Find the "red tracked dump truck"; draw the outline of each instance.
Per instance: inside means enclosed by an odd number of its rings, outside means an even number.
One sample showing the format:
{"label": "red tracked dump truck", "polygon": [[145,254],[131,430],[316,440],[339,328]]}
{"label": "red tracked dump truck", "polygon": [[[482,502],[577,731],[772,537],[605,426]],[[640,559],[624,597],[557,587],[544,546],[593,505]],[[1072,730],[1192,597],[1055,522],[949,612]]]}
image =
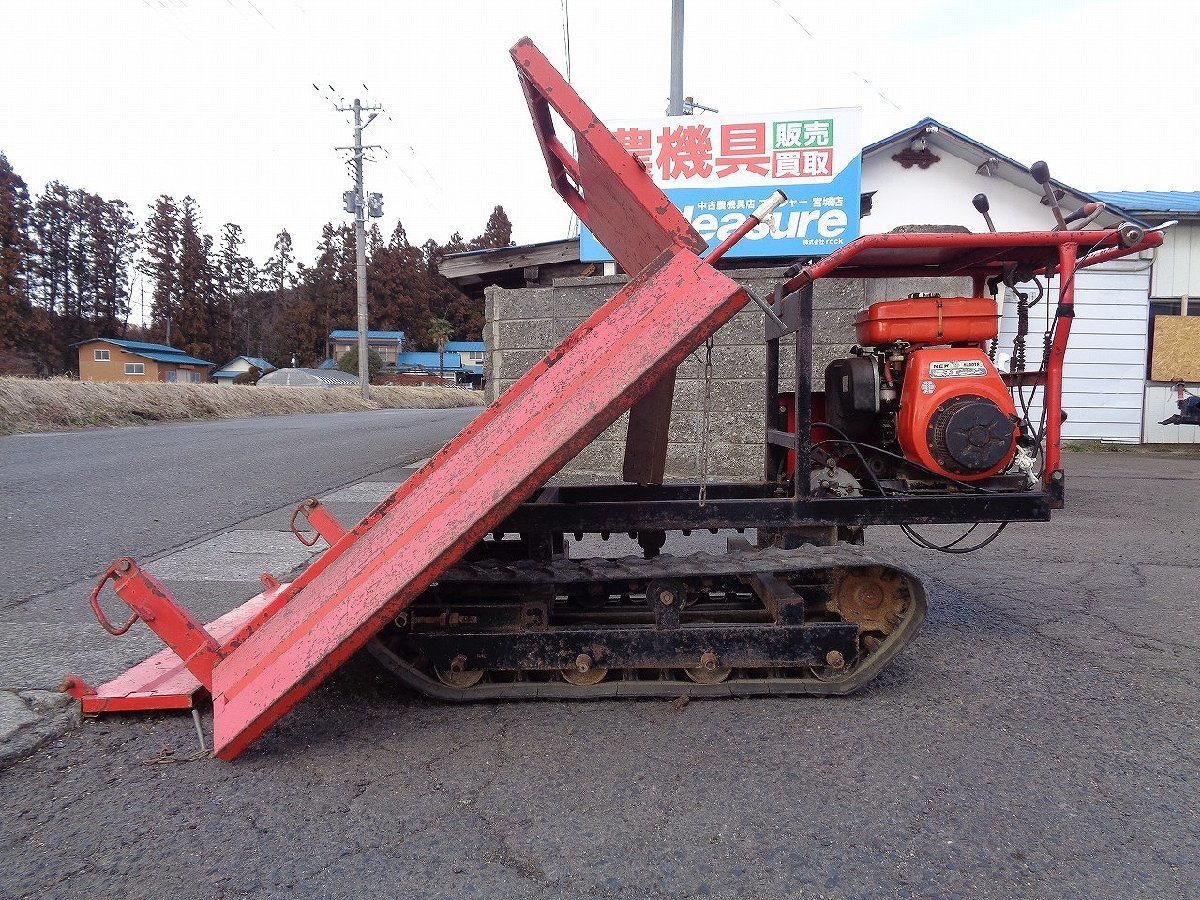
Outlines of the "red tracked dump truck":
{"label": "red tracked dump truck", "polygon": [[[711,265],[771,211],[772,200],[712,251],[527,38],[511,51],[555,190],[634,278],[359,524],[346,528],[314,499],[297,508],[292,530],[302,518],[330,545],[290,584],[264,576],[264,592],[215,622],[201,626],[129,557],[115,561],[92,593],[93,609],[106,629],[121,634],[141,618],[170,648],[97,689],[68,678],[86,713],[190,707],[202,691],[212,695],[215,755],[232,760],[352,654],[366,645],[410,686],[444,700],[849,693],[874,678],[913,636],[925,613],[925,590],[913,570],[862,546],[865,525],[901,525],[919,545],[934,547],[916,528],[927,523],[979,524],[991,536],[1008,521],[1045,521],[1064,501],[1064,476],[1059,451],[1063,362],[1072,321],[1075,271],[1162,243],[1135,225],[1089,230],[1096,208],[1061,215],[1053,231],[1018,233],[909,233],[866,236],[826,257],[797,263],[771,298],[758,298]],[[766,365],[764,478],[756,483],[662,483],[675,368],[751,301],[764,312]],[[811,384],[813,284],[822,278],[898,278],[970,278],[973,296],[915,296],[874,304],[856,317],[856,350],[828,365],[822,386]],[[631,413],[622,485],[547,486],[550,477],[625,411]],[[1041,369],[1023,370],[1023,346],[1031,302],[1019,286],[1060,283]],[[758,540],[732,539],[727,553],[678,557],[661,553],[668,531],[754,529]],[[636,538],[644,559],[571,559],[564,552],[567,535],[622,533]],[[1022,297],[1014,367],[996,368],[996,292],[1003,283]],[[100,600],[109,581],[133,615],[119,626],[108,622]],[[794,345],[794,388],[781,392],[780,349]],[[991,539],[976,534],[936,549],[962,553]],[[576,140],[575,156],[555,132],[552,109]],[[1044,165],[1031,170],[1053,201]],[[984,197],[974,199],[990,225]]]}

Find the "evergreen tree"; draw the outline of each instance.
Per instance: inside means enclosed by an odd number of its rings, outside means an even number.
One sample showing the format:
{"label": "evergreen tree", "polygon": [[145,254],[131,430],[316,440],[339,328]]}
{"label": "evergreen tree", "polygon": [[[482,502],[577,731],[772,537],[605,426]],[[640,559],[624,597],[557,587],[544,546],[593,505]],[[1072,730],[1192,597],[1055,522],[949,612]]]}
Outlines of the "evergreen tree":
{"label": "evergreen tree", "polygon": [[76,358],[70,344],[96,336],[117,336],[124,333],[129,312],[129,269],[137,250],[137,227],[126,205],[120,201],[108,201],[98,195],[52,182],[34,204],[31,219],[37,247],[32,268],[33,298],[52,322],[53,337],[44,344],[52,368],[71,369]]}
{"label": "evergreen tree", "polygon": [[295,283],[295,270],[296,262],[291,234],[285,229],[280,231],[275,240],[273,253],[269,258],[262,271],[265,287],[270,290],[280,291],[292,287]]}
{"label": "evergreen tree", "polygon": [[240,226],[227,222],[222,230],[217,260],[217,280],[216,301],[219,314],[217,321],[217,362],[250,352],[253,320],[257,314],[255,296],[257,273],[253,260],[240,252],[245,243]]}
{"label": "evergreen tree", "polygon": [[176,320],[173,330],[173,345],[197,357],[210,360],[217,354],[215,335],[218,319],[211,237],[200,232],[200,214],[195,200],[189,196],[181,204],[179,253],[176,284],[177,288]]}
{"label": "evergreen tree", "polygon": [[151,207],[151,214],[142,231],[142,259],[138,269],[151,281],[152,297],[149,331],[152,340],[165,342],[170,324],[176,316],[178,301],[178,272],[181,237],[180,210],[174,199],[162,194]]}
{"label": "evergreen tree", "polygon": [[33,209],[32,222],[37,248],[37,258],[34,268],[35,298],[39,305],[48,312],[68,319],[80,317],[77,294],[72,278],[71,254],[78,237],[78,225],[74,220],[70,188],[57,181],[52,181],[38,198]]}
{"label": "evergreen tree", "polygon": [[88,317],[94,325],[98,336],[124,334],[130,311],[130,271],[138,249],[138,225],[128,206],[122,200],[104,201],[96,195],[87,195],[88,217],[88,234],[90,239],[91,259],[87,263],[93,271],[93,288],[90,294],[90,313]]}
{"label": "evergreen tree", "polygon": [[388,330],[403,330],[406,334],[406,342],[414,347],[428,344],[427,325],[431,317],[425,266],[420,250],[411,246],[402,224],[398,223],[388,244],[377,249],[368,261],[368,282],[369,304],[372,323],[375,327]]}
{"label": "evergreen tree", "polygon": [[45,349],[43,344],[49,334],[49,320],[33,308],[29,298],[28,281],[33,260],[34,244],[30,236],[29,225],[31,206],[26,184],[13,169],[4,155],[0,153],[0,350],[42,355]]}
{"label": "evergreen tree", "polygon": [[511,242],[512,228],[511,223],[502,206],[497,205],[490,215],[482,235],[473,240],[470,245],[471,249],[494,249],[509,246]]}
{"label": "evergreen tree", "polygon": [[[311,267],[300,267],[297,288],[280,314],[278,327],[283,345],[289,355],[294,352],[302,365],[319,363],[323,359],[327,336],[334,328],[353,328],[355,322],[353,228],[345,226],[336,228],[328,222],[323,228],[316,261]],[[347,237],[350,242],[347,254]]]}
{"label": "evergreen tree", "polygon": [[245,351],[274,360],[289,359],[295,348],[280,331],[283,313],[296,303],[297,262],[290,233],[284,228],[276,237],[272,253],[258,274],[258,284],[248,301],[249,321],[245,339]]}

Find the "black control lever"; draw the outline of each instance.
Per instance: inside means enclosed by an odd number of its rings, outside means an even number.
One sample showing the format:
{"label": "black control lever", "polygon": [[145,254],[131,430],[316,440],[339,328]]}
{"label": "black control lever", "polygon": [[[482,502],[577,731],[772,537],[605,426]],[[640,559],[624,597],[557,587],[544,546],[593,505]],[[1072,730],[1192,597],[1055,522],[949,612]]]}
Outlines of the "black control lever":
{"label": "black control lever", "polygon": [[985,193],[979,193],[974,196],[972,202],[974,207],[983,217],[991,233],[996,233],[997,230],[990,216],[990,203]]}
{"label": "black control lever", "polygon": [[1066,230],[1067,226],[1053,188],[1050,184],[1050,175],[1047,163],[1043,161],[1037,161],[1030,168],[1031,177],[1042,187],[1048,203],[1055,217],[1059,229]]}

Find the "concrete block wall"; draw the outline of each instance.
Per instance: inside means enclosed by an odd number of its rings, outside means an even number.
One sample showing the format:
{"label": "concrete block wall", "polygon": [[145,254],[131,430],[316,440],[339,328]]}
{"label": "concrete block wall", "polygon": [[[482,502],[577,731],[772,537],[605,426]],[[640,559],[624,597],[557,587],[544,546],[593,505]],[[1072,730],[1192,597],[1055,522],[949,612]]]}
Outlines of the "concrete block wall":
{"label": "concrete block wall", "polygon": [[[763,316],[756,306],[751,303],[718,332],[714,340],[707,420],[710,477],[717,479],[756,479],[761,477],[763,454],[763,421],[765,358]],[[488,399],[493,400],[625,284],[627,277],[561,278],[550,287],[515,289],[489,287],[486,292],[486,368]],[[667,474],[694,478],[700,469],[698,437],[704,425],[704,348],[690,357],[678,370],[669,436]],[[864,284],[858,280],[820,282],[814,294],[814,379],[822,385],[824,368],[831,359],[846,353],[854,342],[853,317],[864,304]],[[627,418],[625,414],[576,457],[564,471],[576,473],[593,473],[620,478]],[[767,298],[782,278],[782,269],[751,269],[725,273]],[[786,373],[794,370],[794,349],[781,345],[781,390],[792,389]]]}

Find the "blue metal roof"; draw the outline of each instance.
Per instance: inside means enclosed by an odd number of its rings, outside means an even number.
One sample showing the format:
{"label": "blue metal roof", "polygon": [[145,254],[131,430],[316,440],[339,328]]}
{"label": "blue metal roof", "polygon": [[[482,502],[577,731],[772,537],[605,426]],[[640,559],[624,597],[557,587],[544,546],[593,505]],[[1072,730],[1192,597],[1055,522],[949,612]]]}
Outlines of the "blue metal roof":
{"label": "blue metal roof", "polygon": [[[388,340],[403,341],[405,338],[405,331],[399,331],[368,330],[367,334],[368,340]],[[333,330],[329,336],[329,340],[352,340],[357,339],[358,334],[357,330]]]}
{"label": "blue metal roof", "polygon": [[483,341],[448,341],[445,346],[447,351],[458,352],[485,352],[485,345]]}
{"label": "blue metal roof", "polygon": [[132,355],[139,356],[161,362],[188,365],[197,365],[212,368],[217,364],[188,355],[182,350],[165,345],[108,338],[95,338],[80,342],[72,346],[81,346],[96,342],[102,342],[112,344],[119,347]]}
{"label": "blue metal roof", "polygon": [[186,354],[181,351],[167,352],[139,351],[129,351],[135,355],[161,362],[168,363],[190,365],[197,365],[212,368],[216,364]]}
{"label": "blue metal roof", "polygon": [[[439,370],[439,354],[435,352],[402,352],[397,355],[396,369],[400,370],[405,368],[435,371]],[[440,368],[447,370],[458,370],[462,368],[461,360],[458,354],[453,352],[446,352],[442,357]]]}
{"label": "blue metal roof", "polygon": [[183,353],[179,349],[164,345],[153,343],[103,337],[104,338],[95,338],[80,342],[74,346],[80,346],[97,341],[109,343],[134,352],[146,351],[172,353]]}
{"label": "blue metal roof", "polygon": [[1133,213],[1175,213],[1193,215],[1200,215],[1200,191],[1098,191],[1093,194],[1105,203]]}

